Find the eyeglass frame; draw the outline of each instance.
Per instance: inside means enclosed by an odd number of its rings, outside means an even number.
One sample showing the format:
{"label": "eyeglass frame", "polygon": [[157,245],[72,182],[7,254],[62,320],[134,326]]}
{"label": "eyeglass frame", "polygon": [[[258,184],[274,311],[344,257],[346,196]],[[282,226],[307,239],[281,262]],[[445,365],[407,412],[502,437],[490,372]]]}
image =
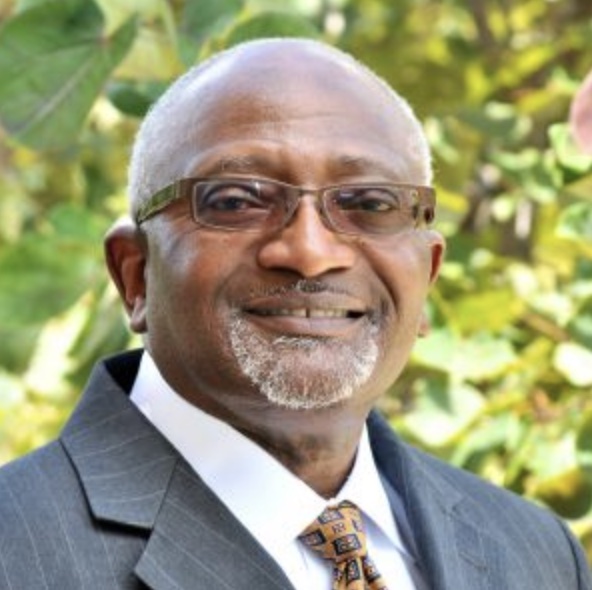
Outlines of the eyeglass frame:
{"label": "eyeglass frame", "polygon": [[307,195],[316,195],[320,203],[319,214],[325,225],[333,232],[349,235],[397,235],[397,231],[380,233],[345,231],[336,226],[327,209],[324,196],[327,192],[332,190],[351,187],[376,188],[391,188],[409,190],[416,201],[418,206],[418,214],[414,220],[413,229],[417,229],[422,223],[428,226],[435,219],[436,193],[434,187],[405,183],[383,182],[355,183],[346,183],[322,186],[317,188],[303,187],[268,178],[239,176],[229,177],[197,177],[181,178],[159,190],[146,200],[137,210],[134,219],[138,226],[163,210],[171,204],[178,200],[189,198],[191,206],[192,218],[195,223],[200,226],[222,231],[236,231],[251,232],[260,231],[260,228],[249,229],[216,225],[205,222],[197,217],[195,198],[195,185],[204,183],[231,182],[258,182],[267,183],[288,189],[292,194],[297,191],[298,195],[293,201],[294,206],[286,209],[287,213],[282,223],[277,229],[281,229],[288,225],[298,207],[300,200]]}

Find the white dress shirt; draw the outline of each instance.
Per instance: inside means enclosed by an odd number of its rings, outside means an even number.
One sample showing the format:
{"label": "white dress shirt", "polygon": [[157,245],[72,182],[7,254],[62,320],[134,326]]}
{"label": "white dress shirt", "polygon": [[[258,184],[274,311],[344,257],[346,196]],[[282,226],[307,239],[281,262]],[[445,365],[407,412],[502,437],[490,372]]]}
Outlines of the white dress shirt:
{"label": "white dress shirt", "polygon": [[154,426],[164,435],[219,498],[276,561],[297,590],[330,590],[332,567],[296,538],[327,506],[346,499],[355,503],[361,510],[367,537],[369,553],[389,588],[400,590],[416,590],[421,584],[416,586],[410,572],[415,570],[413,559],[403,544],[386,494],[372,456],[367,433],[364,428],[352,472],[335,499],[327,501],[260,447],[232,427],[197,408],[173,391],[163,379],[149,354],[144,353],[130,398]]}

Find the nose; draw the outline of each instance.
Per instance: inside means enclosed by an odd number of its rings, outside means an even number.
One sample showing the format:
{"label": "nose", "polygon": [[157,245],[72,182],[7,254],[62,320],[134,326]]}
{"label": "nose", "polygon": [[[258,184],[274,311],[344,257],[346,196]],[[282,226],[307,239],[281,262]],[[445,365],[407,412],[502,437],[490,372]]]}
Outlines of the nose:
{"label": "nose", "polygon": [[266,241],[260,249],[258,255],[258,262],[263,268],[288,270],[297,273],[304,278],[318,277],[331,271],[348,269],[354,264],[356,257],[356,252],[350,236],[346,236],[334,232],[325,225],[316,206],[314,196],[305,196],[301,200],[289,223],[281,230]]}

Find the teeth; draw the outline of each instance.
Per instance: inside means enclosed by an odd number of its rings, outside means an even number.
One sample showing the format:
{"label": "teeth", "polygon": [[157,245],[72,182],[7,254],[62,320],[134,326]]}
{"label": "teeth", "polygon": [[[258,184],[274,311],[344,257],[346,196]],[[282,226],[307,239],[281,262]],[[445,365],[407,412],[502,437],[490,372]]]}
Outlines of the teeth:
{"label": "teeth", "polygon": [[257,310],[258,315],[269,316],[297,317],[306,318],[345,318],[349,316],[347,310],[335,309],[316,309],[298,308],[296,309],[287,309]]}
{"label": "teeth", "polygon": [[346,310],[308,310],[307,317],[316,318],[345,318],[348,314]]}

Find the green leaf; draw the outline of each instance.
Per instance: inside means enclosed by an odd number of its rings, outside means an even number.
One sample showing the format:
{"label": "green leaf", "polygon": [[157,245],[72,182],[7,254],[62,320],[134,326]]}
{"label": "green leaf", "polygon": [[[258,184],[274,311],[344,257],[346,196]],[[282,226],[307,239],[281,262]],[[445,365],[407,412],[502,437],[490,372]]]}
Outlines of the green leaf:
{"label": "green leaf", "polygon": [[572,200],[576,199],[577,200],[588,201],[592,200],[592,173],[591,173],[578,178],[564,187],[562,191],[568,198]]}
{"label": "green leaf", "polygon": [[550,127],[548,133],[550,141],[559,162],[563,167],[577,173],[584,173],[592,168],[592,157],[583,153],[576,145],[567,125],[568,124],[555,124]]}
{"label": "green leaf", "polygon": [[229,47],[239,43],[254,39],[265,37],[302,37],[317,38],[320,34],[318,30],[312,22],[296,14],[269,11],[259,14],[248,19],[239,21],[227,34],[225,40],[225,45]]}
{"label": "green leaf", "polygon": [[7,130],[25,144],[37,149],[60,148],[73,142],[99,92],[112,70],[122,59],[130,47],[136,32],[136,24],[133,20],[126,23],[109,38],[102,37],[103,17],[95,3],[88,0],[49,0],[18,14],[0,30],[0,120]]}
{"label": "green leaf", "polygon": [[578,430],[576,438],[576,446],[578,461],[580,465],[592,472],[592,412],[589,411],[585,416]]}
{"label": "green leaf", "polygon": [[47,222],[50,224],[52,233],[58,236],[60,240],[73,239],[90,248],[99,247],[105,232],[111,223],[109,219],[78,206],[64,203],[54,206],[47,214]]}
{"label": "green leaf", "polygon": [[534,492],[535,496],[543,501],[555,512],[563,518],[575,519],[584,516],[592,506],[592,485],[590,480],[582,470],[572,469],[554,477],[543,480],[535,486]]}
{"label": "green leaf", "polygon": [[72,360],[70,356],[72,345],[87,318],[89,310],[86,297],[83,297],[64,313],[54,317],[43,326],[27,368],[24,379],[29,390],[33,391],[36,397],[40,397],[57,402],[69,394],[66,377],[72,365]]}
{"label": "green leaf", "polygon": [[6,247],[0,252],[0,325],[3,330],[40,325],[68,308],[87,290],[104,277],[100,237],[106,228],[104,222],[80,208],[61,206],[48,213],[48,229],[43,233],[28,233],[12,246]]}
{"label": "green leaf", "polygon": [[[3,367],[16,374],[20,374],[26,370],[31,356],[34,351],[41,329],[41,325],[4,325],[0,324],[0,365]],[[0,294],[0,303],[4,304],[2,297]],[[21,307],[27,307],[29,303],[27,300],[26,304]]]}
{"label": "green leaf", "polygon": [[33,8],[33,7],[47,2],[49,0],[18,0],[17,8],[19,12]]}
{"label": "green leaf", "polygon": [[469,338],[463,339],[446,329],[441,329],[433,332],[426,338],[417,342],[413,354],[414,360],[421,365],[452,375],[457,381],[470,380],[478,381],[492,378],[501,374],[516,360],[516,356],[509,342],[486,333],[477,334]]}
{"label": "green leaf", "polygon": [[592,299],[590,299],[580,308],[579,308],[577,313],[568,325],[568,329],[572,337],[579,343],[591,350],[592,350]]}
{"label": "green leaf", "polygon": [[[103,290],[102,297],[96,297],[97,289],[87,302],[87,320],[81,329],[71,351],[73,359],[72,365],[67,378],[81,388],[88,378],[96,359],[129,347],[132,339],[138,337],[131,334],[128,330],[124,311],[118,294],[113,285],[108,285]],[[141,346],[138,338],[134,345]]]}
{"label": "green leaf", "polygon": [[455,444],[451,462],[456,465],[476,472],[488,456],[495,455],[497,450],[503,450],[507,452],[515,451],[521,438],[524,436],[525,426],[516,415],[509,413],[489,417],[477,428],[472,429]]}
{"label": "green leaf", "polygon": [[430,447],[438,447],[444,445],[468,425],[478,415],[484,404],[484,399],[477,390],[466,384],[451,384],[450,380],[433,378],[422,382],[417,400],[417,407],[405,417],[404,424],[414,437]]}
{"label": "green leaf", "polygon": [[475,292],[462,297],[458,297],[455,306],[455,325],[465,332],[473,332],[486,330],[499,331],[520,316],[524,309],[525,305],[511,289],[503,289]]}
{"label": "green leaf", "polygon": [[576,437],[573,432],[569,432],[559,437],[550,426],[535,432],[530,440],[527,464],[528,469],[535,474],[540,481],[550,480],[559,477],[572,470],[578,468],[578,458],[576,450]]}
{"label": "green leaf", "polygon": [[484,108],[473,108],[460,113],[458,119],[474,128],[479,132],[491,140],[496,140],[515,141],[523,138],[530,130],[532,124],[528,118],[520,116],[513,105],[493,102],[486,104]]}
{"label": "green leaf", "polygon": [[566,208],[562,213],[559,220],[557,228],[557,234],[561,237],[578,240],[584,240],[592,243],[592,203],[588,202],[574,204]]}
{"label": "green leaf", "polygon": [[205,2],[185,2],[180,27],[181,31],[187,36],[199,43],[203,42],[206,37],[216,31],[222,26],[226,26],[232,17],[236,16],[244,5],[243,0],[216,0]]}
{"label": "green leaf", "polygon": [[148,83],[111,82],[107,88],[107,95],[111,102],[122,112],[128,115],[140,118],[144,116],[151,105],[156,101],[166,88],[168,84],[156,82]]}
{"label": "green leaf", "polygon": [[566,342],[558,345],[556,349],[553,363],[556,369],[571,383],[576,386],[583,387],[592,386],[592,351],[574,343]]}
{"label": "green leaf", "polygon": [[93,281],[97,268],[88,257],[88,253],[81,249],[78,244],[64,240],[43,238],[39,239],[22,240],[18,247],[7,249],[0,258],[0,322],[4,329],[21,325],[33,325],[46,321],[53,315],[63,311],[76,300]]}

